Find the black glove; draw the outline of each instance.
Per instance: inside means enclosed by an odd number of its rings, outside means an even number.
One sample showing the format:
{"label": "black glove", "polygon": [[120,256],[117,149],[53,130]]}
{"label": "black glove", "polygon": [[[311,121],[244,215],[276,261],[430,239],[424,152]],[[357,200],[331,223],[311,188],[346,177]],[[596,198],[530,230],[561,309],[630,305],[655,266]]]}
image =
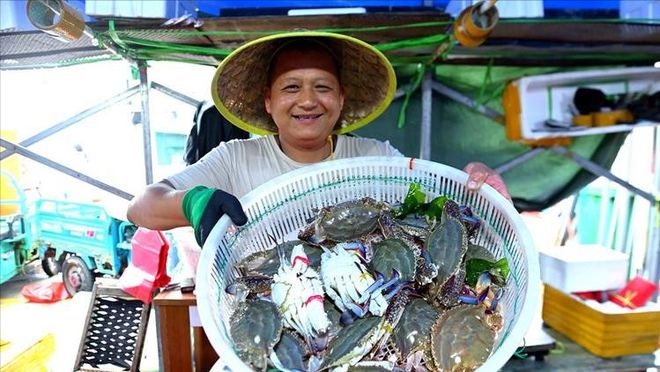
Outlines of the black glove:
{"label": "black glove", "polygon": [[191,224],[194,230],[197,243],[202,246],[213,228],[221,217],[226,214],[230,217],[233,223],[239,226],[243,225],[247,222],[247,218],[238,199],[234,196],[224,191],[203,186],[198,186],[191,189],[185,194],[182,204],[183,213]]}

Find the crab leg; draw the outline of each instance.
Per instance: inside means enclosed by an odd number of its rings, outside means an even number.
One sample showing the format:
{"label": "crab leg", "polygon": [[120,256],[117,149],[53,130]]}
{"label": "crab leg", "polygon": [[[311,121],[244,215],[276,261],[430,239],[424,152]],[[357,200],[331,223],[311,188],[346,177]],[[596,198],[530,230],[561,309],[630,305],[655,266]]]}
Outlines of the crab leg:
{"label": "crab leg", "polygon": [[382,283],[384,280],[384,276],[377,272],[375,273],[378,279],[374,284],[367,288],[366,292],[359,298],[358,303],[364,303],[368,301],[374,294],[381,294],[389,288],[394,285],[399,281],[400,277],[400,272],[394,269],[392,278],[388,282]]}

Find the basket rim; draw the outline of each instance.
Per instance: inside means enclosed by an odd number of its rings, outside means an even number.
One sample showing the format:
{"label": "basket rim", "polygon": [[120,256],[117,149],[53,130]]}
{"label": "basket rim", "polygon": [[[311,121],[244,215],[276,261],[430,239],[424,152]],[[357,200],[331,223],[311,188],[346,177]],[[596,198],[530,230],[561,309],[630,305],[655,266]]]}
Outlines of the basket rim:
{"label": "basket rim", "polygon": [[[516,232],[527,259],[527,282],[525,299],[515,324],[496,352],[495,351],[477,371],[489,371],[501,368],[522,343],[523,339],[533,320],[540,305],[540,295],[541,286],[538,256],[529,231],[511,202],[489,185],[485,184],[474,193],[480,194],[500,210]],[[405,167],[412,170],[416,167],[435,169],[445,177],[466,184],[468,176],[464,171],[439,163],[415,158],[395,156],[369,156],[369,157],[352,158],[333,160],[305,166],[277,177],[256,188],[241,198],[240,201],[243,206],[249,206],[273,190],[308,177],[313,173],[335,169],[376,166]],[[209,304],[210,290],[205,279],[209,275],[218,245],[211,242],[220,241],[227,231],[233,224],[229,217],[225,215],[216,224],[210,233],[202,250],[196,275],[201,280],[196,280],[198,298],[197,305],[202,326],[215,350],[222,350],[220,341],[219,326],[216,322]],[[252,370],[234,353],[224,353],[222,362],[233,370],[248,371]]]}

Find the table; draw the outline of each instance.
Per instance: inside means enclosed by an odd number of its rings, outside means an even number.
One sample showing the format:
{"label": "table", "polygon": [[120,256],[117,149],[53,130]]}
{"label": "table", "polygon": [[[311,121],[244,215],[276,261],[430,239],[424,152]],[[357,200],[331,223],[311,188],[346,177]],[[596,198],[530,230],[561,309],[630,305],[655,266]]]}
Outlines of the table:
{"label": "table", "polygon": [[[183,293],[177,288],[161,292],[154,297],[153,304],[156,314],[158,346],[159,352],[159,370],[163,372],[184,372],[188,371],[205,372],[210,370],[218,359],[218,355],[212,347],[202,327],[198,326],[191,326],[190,311],[196,311],[196,298],[194,293]],[[194,237],[194,231],[189,226],[169,230],[168,237],[170,244],[175,243],[179,257],[184,266],[182,277],[194,277],[201,250]]]}
{"label": "table", "polygon": [[209,371],[218,359],[218,355],[212,347],[202,327],[191,327],[189,312],[191,308],[196,306],[196,299],[193,293],[182,293],[177,289],[162,292],[155,296],[153,303],[156,313],[157,330],[159,357],[159,370],[164,372]]}

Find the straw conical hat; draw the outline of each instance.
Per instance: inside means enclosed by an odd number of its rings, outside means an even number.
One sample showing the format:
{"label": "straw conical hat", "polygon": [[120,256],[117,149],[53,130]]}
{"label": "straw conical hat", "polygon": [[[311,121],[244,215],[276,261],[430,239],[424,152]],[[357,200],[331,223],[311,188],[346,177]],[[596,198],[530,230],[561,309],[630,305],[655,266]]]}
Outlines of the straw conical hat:
{"label": "straw conical hat", "polygon": [[266,111],[264,105],[263,89],[267,84],[268,70],[273,54],[283,45],[297,38],[314,40],[328,47],[338,62],[340,69],[340,80],[344,89],[345,99],[343,109],[333,133],[347,133],[365,125],[380,115],[389,105],[396,89],[396,80],[393,68],[386,57],[371,45],[353,37],[334,33],[307,31],[298,31],[267,36],[250,42],[238,48],[223,60],[216,70],[212,84],[212,96],[218,110],[233,124],[243,129],[256,134],[277,134],[277,128],[272,118]]}

